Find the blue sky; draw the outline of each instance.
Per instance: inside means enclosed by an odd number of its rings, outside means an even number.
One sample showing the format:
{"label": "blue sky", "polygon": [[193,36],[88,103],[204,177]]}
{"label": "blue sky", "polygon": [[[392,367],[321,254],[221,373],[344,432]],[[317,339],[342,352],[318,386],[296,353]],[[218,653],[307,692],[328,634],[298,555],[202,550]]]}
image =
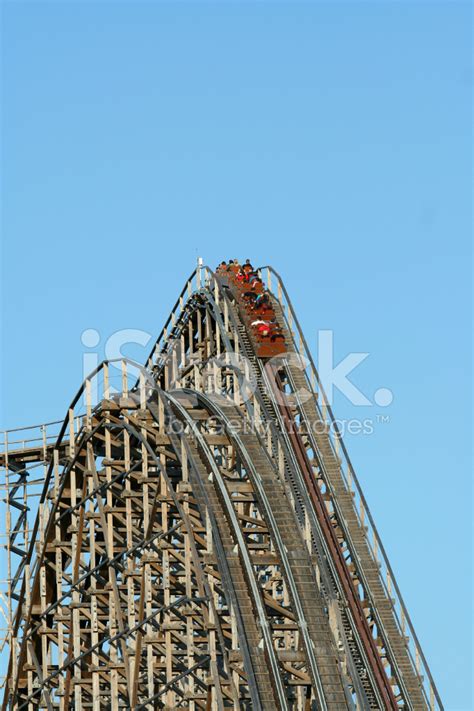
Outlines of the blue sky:
{"label": "blue sky", "polygon": [[[156,335],[199,254],[212,266],[233,255],[272,265],[283,275],[311,347],[315,348],[318,328],[334,330],[336,360],[354,351],[371,353],[352,378],[369,397],[382,385],[394,391],[394,403],[383,411],[390,422],[376,424],[372,436],[349,436],[348,445],[447,709],[471,709],[471,462],[469,453],[471,201],[471,6],[458,2],[246,3],[7,2],[2,5],[2,233],[2,428],[62,418],[82,379],[82,331],[92,327],[102,334],[98,352],[116,329],[137,328]],[[376,417],[381,408],[356,408],[339,396],[334,404],[338,417]],[[142,359],[149,348],[134,348],[129,353]]]}

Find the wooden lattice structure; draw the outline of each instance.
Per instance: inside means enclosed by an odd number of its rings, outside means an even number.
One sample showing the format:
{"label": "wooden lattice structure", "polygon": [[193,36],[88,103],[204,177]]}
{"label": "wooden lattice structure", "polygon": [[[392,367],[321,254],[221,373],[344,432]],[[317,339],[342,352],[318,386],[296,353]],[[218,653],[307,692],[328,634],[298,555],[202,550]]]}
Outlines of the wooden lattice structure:
{"label": "wooden lattice structure", "polygon": [[[285,289],[278,275],[269,267],[260,270],[280,332],[277,357],[261,347],[246,320],[245,307],[229,275],[199,266],[186,284],[147,362],[140,367],[125,360],[104,363],[86,379],[61,425],[43,426],[24,445],[7,437],[2,452],[5,529],[5,678],[4,709],[222,709],[443,709],[434,684]],[[98,404],[93,403],[91,392],[99,392]]]}

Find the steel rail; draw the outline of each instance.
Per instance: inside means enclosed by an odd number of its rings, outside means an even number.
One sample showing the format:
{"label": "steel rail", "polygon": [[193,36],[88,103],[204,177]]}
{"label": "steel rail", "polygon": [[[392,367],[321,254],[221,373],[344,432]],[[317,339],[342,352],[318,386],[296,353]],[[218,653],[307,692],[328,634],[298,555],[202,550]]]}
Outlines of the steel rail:
{"label": "steel rail", "polygon": [[[307,435],[310,441],[312,449],[317,456],[319,464],[323,473],[326,485],[331,494],[331,499],[340,525],[344,532],[344,536],[349,544],[352,558],[355,564],[360,560],[353,542],[352,538],[326,470],[323,457],[314,436],[311,424],[308,420],[305,408],[298,396],[298,392],[291,373],[291,366],[282,357],[282,361],[286,366],[286,374],[293,388],[293,396],[297,397],[299,413],[307,428]],[[394,667],[397,671],[399,686],[407,700],[409,697],[404,678],[400,671],[384,624],[378,612],[377,606],[373,601],[371,590],[366,577],[364,568],[358,564],[358,573],[369,599],[377,625],[380,630]],[[406,644],[406,651],[411,663],[413,674],[419,677],[419,673],[414,662],[409,646]],[[404,634],[397,616],[396,611],[392,606],[394,617],[400,636],[404,639]],[[391,597],[383,579],[379,574],[380,583],[389,601]],[[310,390],[316,405],[318,414],[324,424],[325,420],[314,395]],[[427,707],[430,706],[423,683],[420,688]],[[328,440],[337,462],[339,457],[329,436]],[[291,328],[282,308],[288,332],[291,334]],[[373,558],[371,548],[367,547],[368,554]],[[355,511],[356,516],[360,526],[363,525]],[[375,559],[375,563],[380,569],[380,564]],[[296,345],[293,341],[296,350]]]}
{"label": "steel rail", "polygon": [[[365,639],[366,650],[370,655],[375,663],[375,669],[378,668],[377,679],[377,684],[381,689],[381,693],[385,696],[384,703],[390,703],[394,710],[398,708],[389,680],[383,667],[382,661],[378,652],[363,611],[360,600],[356,593],[355,589],[341,551],[334,540],[336,560],[338,560],[345,590],[345,597],[355,617],[355,611],[359,613],[360,624],[357,625],[360,633],[364,635]],[[306,451],[302,442],[295,435],[296,445],[300,450],[301,465],[307,472],[307,477],[312,486],[310,496],[316,506],[315,497],[321,498],[316,484],[313,478],[310,464],[307,458]],[[326,527],[330,535],[335,539],[335,534],[330,523],[324,502],[318,501],[326,521]],[[357,560],[353,552],[353,542],[348,530],[343,529],[344,536],[353,560]],[[323,473],[325,473],[324,464],[320,462]],[[365,579],[360,575],[362,581],[366,584]],[[383,626],[381,630],[383,635]],[[333,502],[335,506],[337,502]]]}
{"label": "steel rail", "polygon": [[[314,545],[319,554],[321,576],[323,580],[327,598],[336,603],[338,612],[338,623],[340,634],[344,644],[352,679],[358,698],[358,708],[369,709],[369,704],[364,690],[361,685],[359,675],[355,667],[354,662],[340,618],[339,601],[345,601],[346,596],[324,533],[312,502],[293,448],[289,440],[289,434],[284,424],[279,409],[275,406],[275,413],[281,424],[281,433],[285,441],[286,456],[291,458],[292,466],[291,471],[298,481],[297,493],[304,499],[305,511],[309,517]],[[364,662],[367,673],[372,677],[374,672],[368,661],[363,643],[351,608],[348,603],[345,606],[358,649]],[[379,703],[382,703],[378,693],[378,688],[375,680],[371,679],[372,687],[379,698]],[[266,387],[271,390],[264,368],[262,368],[262,376],[266,381]],[[335,590],[336,594],[331,594],[331,589]]]}

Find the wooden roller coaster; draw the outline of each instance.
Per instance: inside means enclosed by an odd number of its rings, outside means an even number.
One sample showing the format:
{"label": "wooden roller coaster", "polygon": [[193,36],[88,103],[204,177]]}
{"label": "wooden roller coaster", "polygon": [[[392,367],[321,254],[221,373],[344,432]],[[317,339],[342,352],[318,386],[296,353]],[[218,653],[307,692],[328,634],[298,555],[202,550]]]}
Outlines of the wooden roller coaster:
{"label": "wooden roller coaster", "polygon": [[2,596],[6,621],[3,653],[4,711],[136,709],[290,709],[336,711],[347,709],[443,709],[442,704],[280,275],[269,267],[243,270],[235,264],[212,271],[201,264],[189,278],[145,365],[125,360],[102,363],[84,382],[61,422],[6,434],[1,453],[6,576]]}

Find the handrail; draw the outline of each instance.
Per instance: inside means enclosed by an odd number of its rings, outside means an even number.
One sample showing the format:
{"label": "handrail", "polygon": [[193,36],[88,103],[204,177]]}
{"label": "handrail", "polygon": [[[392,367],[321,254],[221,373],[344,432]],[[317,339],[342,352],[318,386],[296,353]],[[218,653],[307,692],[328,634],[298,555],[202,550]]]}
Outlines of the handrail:
{"label": "handrail", "polygon": [[[406,622],[411,633],[416,655],[415,669],[424,683],[424,679],[420,673],[418,660],[420,660],[430,683],[430,696],[429,700],[430,708],[434,709],[434,697],[436,700],[440,711],[444,708],[430,670],[407,609],[387,555],[348,453],[343,438],[329,402],[291,301],[281,277],[271,266],[267,265],[258,268],[263,280],[263,270],[267,270],[267,277],[266,282],[268,290],[277,298],[284,312],[285,300],[291,322],[287,318],[290,334],[292,334],[291,321],[296,329],[300,340],[300,356],[302,348],[309,363],[325,408],[329,416],[330,423],[333,428],[336,439],[339,444],[363,509],[366,514],[375,541],[384,563],[387,571],[389,588],[385,585],[382,575],[381,580],[390,597],[392,592],[391,587],[392,582],[402,614],[402,619],[399,623],[402,633],[405,634],[403,618]],[[338,452],[329,435],[330,441],[337,459],[340,463],[340,468],[343,479],[349,491],[352,489],[351,482],[347,480]],[[322,419],[326,424],[326,418],[312,389],[311,383],[305,369],[304,373],[309,385],[317,409]],[[276,279],[278,287],[276,294],[272,287],[272,273]],[[395,617],[399,618],[394,606]],[[376,556],[375,561],[379,563]]]}
{"label": "handrail", "polygon": [[54,420],[56,421],[45,422],[37,424],[32,425],[13,428],[7,428],[0,430],[0,433],[5,434],[12,432],[24,431],[25,430],[36,429],[50,426],[62,423],[62,420]]}

